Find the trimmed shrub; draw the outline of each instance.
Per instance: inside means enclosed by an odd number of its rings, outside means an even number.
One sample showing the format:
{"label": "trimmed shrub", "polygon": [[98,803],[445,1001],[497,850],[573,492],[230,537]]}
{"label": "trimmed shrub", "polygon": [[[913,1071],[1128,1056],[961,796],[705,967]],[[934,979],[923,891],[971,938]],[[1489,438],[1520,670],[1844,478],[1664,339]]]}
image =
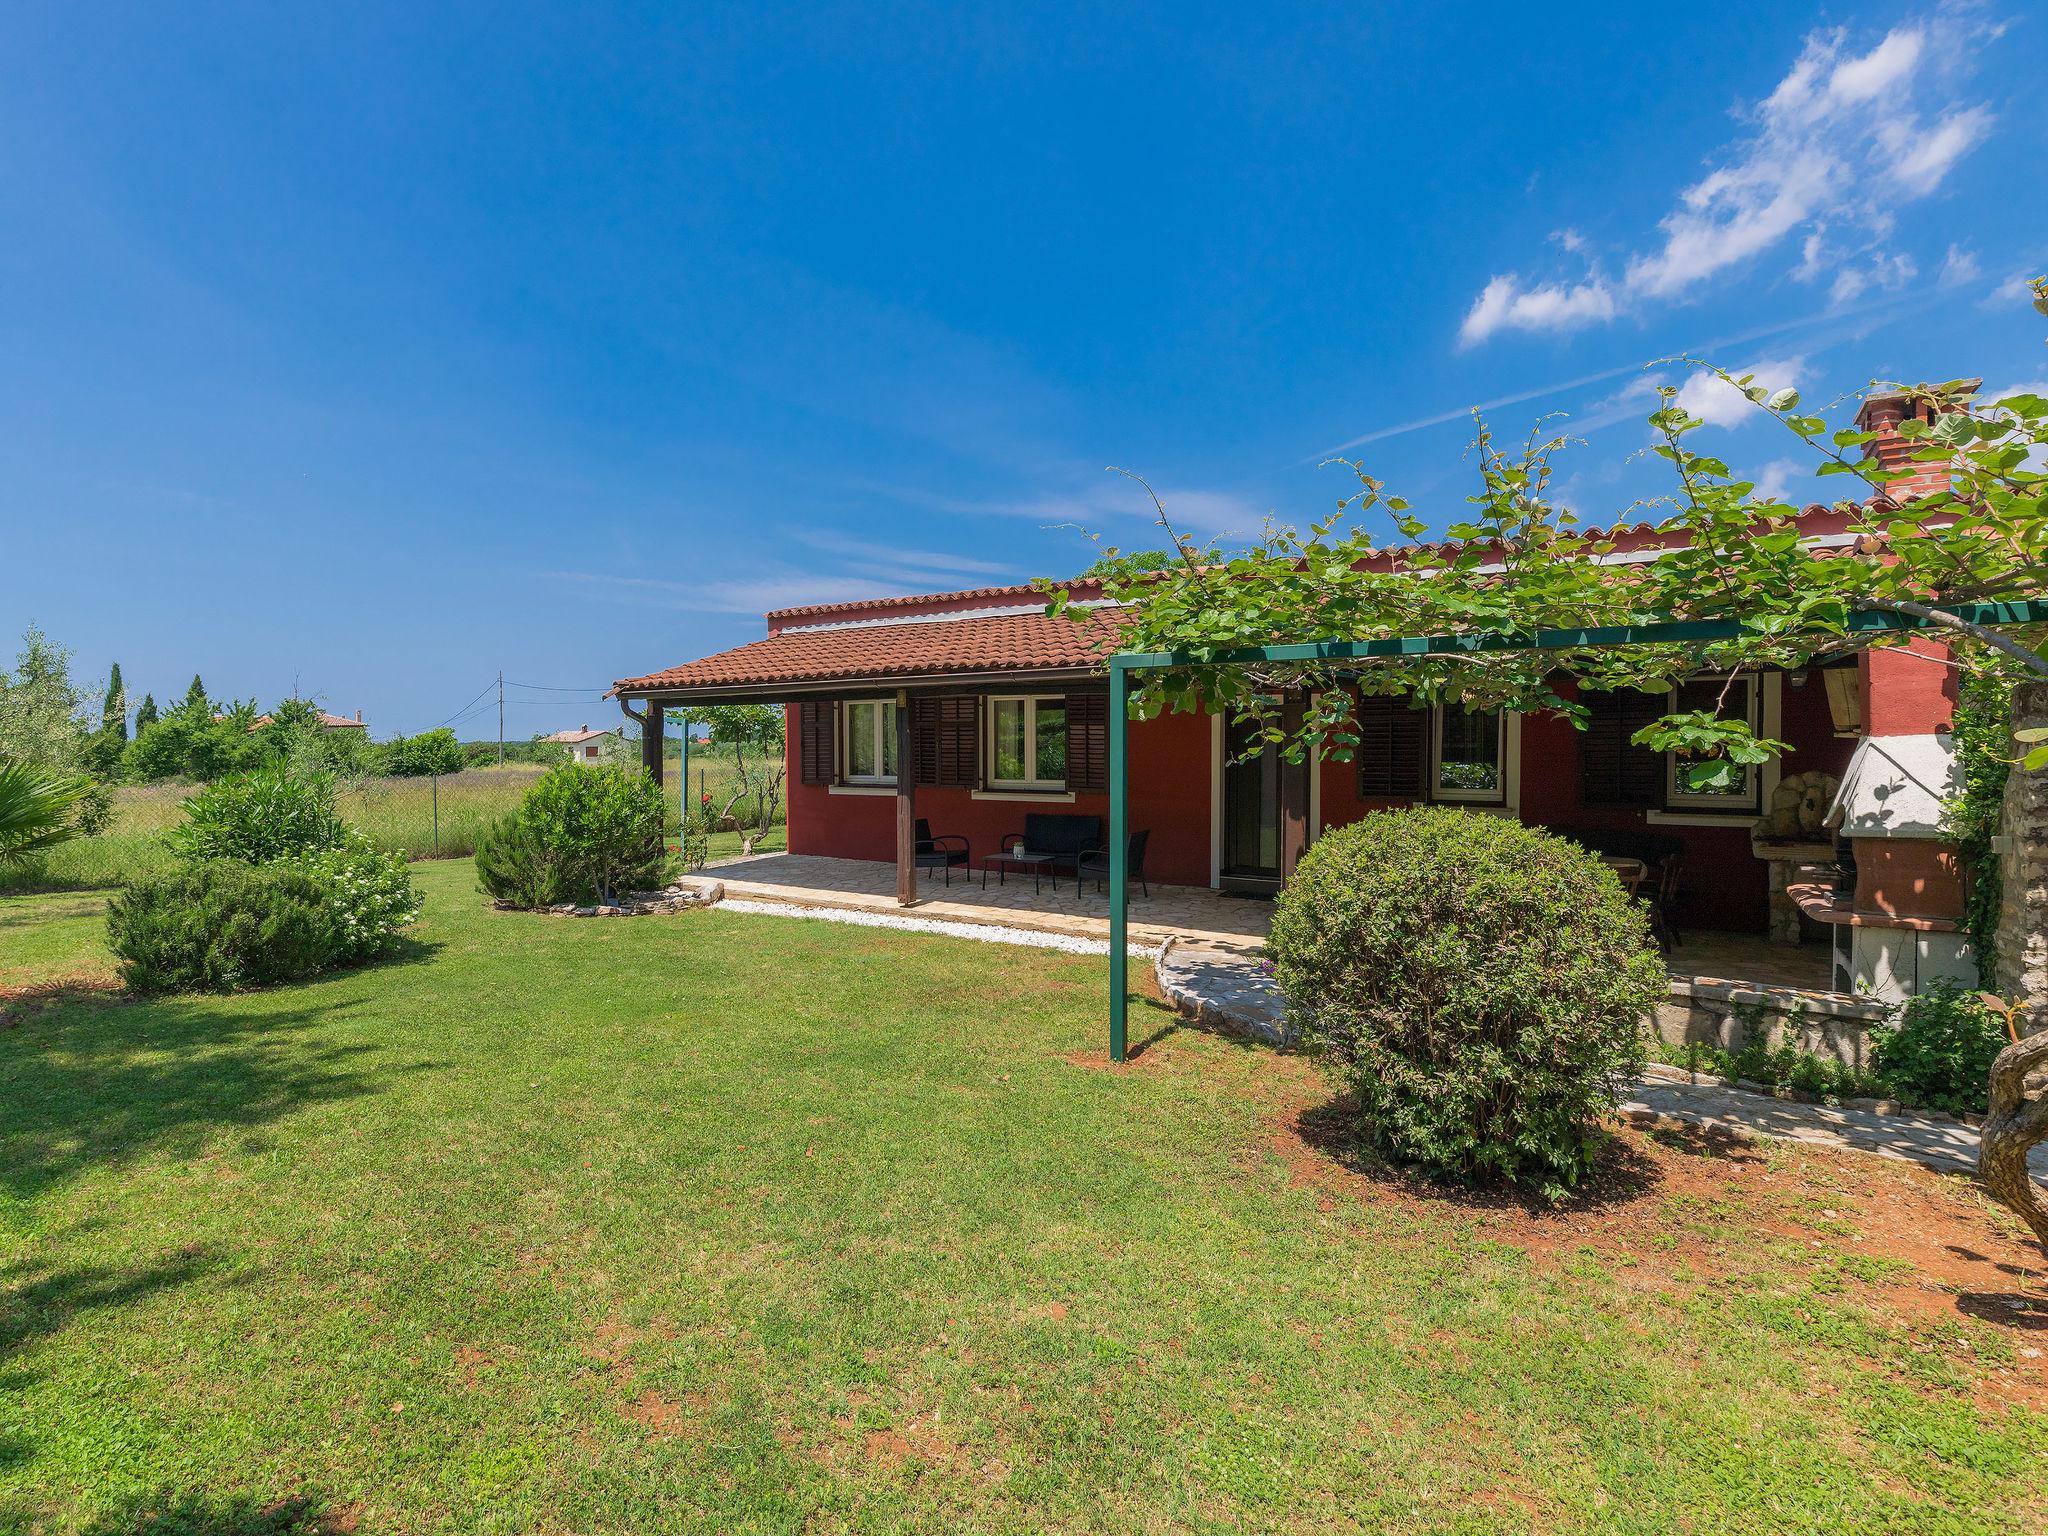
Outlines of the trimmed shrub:
{"label": "trimmed shrub", "polygon": [[403,852],[382,853],[361,833],[349,828],[339,845],[298,855],[285,865],[306,875],[318,893],[332,930],[330,964],[351,965],[391,949],[399,929],[419,918],[423,903]]}
{"label": "trimmed shrub", "polygon": [[183,802],[187,821],[167,835],[172,847],[185,858],[196,860],[234,859],[259,864],[341,845],[345,825],[335,811],[332,780],[322,773],[301,774],[279,763],[211,784]]}
{"label": "trimmed shrub", "polygon": [[1871,1031],[1872,1064],[1900,1101],[1956,1115],[1982,1112],[1987,1108],[1990,1064],[2008,1042],[2001,1018],[1985,1006],[1978,995],[1943,978],[1905,1002],[1895,1023]]}
{"label": "trimmed shrub", "polygon": [[501,901],[530,908],[569,900],[582,904],[611,899],[617,893],[661,884],[669,856],[664,835],[664,803],[659,786],[640,769],[574,764],[554,768],[533,785],[514,814],[498,823],[478,844],[478,871],[485,890]]}
{"label": "trimmed shrub", "polygon": [[109,901],[109,943],[128,986],[135,992],[220,991],[306,979],[333,963],[336,933],[318,882],[306,872],[284,865],[258,867],[240,861],[220,860],[187,865],[140,879]]}
{"label": "trimmed shrub", "polygon": [[1445,807],[1382,812],[1321,836],[1276,904],[1269,947],[1292,1023],[1353,1093],[1370,1137],[1383,1152],[1476,1182],[1508,1181],[1554,1197],[1585,1175],[1598,1142],[1597,1122],[1645,1060],[1645,1024],[1667,983],[1645,912],[1595,856],[1564,840],[1510,820]]}
{"label": "trimmed shrub", "polygon": [[496,900],[517,908],[536,909],[566,901],[563,862],[545,845],[537,829],[515,811],[488,823],[476,836],[475,863],[481,888]]}

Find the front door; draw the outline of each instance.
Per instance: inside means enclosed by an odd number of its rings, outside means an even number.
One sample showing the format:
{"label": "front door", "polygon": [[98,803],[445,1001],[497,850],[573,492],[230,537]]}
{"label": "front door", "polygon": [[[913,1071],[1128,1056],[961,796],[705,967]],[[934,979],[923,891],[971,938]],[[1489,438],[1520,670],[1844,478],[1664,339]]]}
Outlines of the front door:
{"label": "front door", "polygon": [[1222,770],[1222,843],[1219,882],[1224,890],[1260,894],[1276,893],[1281,884],[1281,804],[1282,766],[1279,752],[1269,744],[1248,758],[1244,755],[1256,737],[1256,725],[1229,722],[1224,733],[1224,764]]}

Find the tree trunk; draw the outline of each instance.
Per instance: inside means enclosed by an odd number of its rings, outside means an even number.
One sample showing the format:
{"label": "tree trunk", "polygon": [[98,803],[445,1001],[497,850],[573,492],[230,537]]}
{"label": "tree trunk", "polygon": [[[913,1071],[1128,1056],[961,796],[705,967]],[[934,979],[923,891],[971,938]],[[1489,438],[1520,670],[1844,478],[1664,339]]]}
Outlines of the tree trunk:
{"label": "tree trunk", "polygon": [[[2038,1240],[2048,1250],[2048,1203],[2027,1169],[2029,1151],[2048,1138],[2048,1085],[2040,1085],[2029,1099],[2027,1076],[2048,1067],[2048,770],[2029,771],[2016,763],[2009,776],[2002,808],[1999,871],[2001,911],[1995,961],[1999,989],[2009,1002],[2021,1005],[2015,1013],[2024,1035],[1996,1057],[1989,1074],[1989,1113],[1980,1136],[1978,1171],[1989,1192],[2026,1220]],[[2012,699],[2012,725],[2016,729],[2048,724],[2048,683],[2019,684]]]}
{"label": "tree trunk", "polygon": [[1978,1173],[1991,1194],[2021,1215],[2044,1248],[2048,1251],[2048,1204],[2028,1171],[2027,1158],[2032,1148],[2048,1138],[2048,1091],[2029,1098],[2026,1080],[2031,1073],[2048,1065],[2048,1031],[2028,1036],[2002,1050],[1990,1070],[1990,1110],[1980,1134]]}

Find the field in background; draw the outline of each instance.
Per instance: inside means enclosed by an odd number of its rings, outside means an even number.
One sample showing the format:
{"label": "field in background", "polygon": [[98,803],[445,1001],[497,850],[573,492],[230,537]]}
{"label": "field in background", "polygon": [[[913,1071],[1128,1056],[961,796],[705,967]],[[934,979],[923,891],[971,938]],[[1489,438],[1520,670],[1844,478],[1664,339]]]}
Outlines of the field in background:
{"label": "field in background", "polygon": [[[483,825],[512,809],[544,769],[534,764],[506,764],[432,778],[379,778],[365,780],[337,796],[340,813],[384,849],[405,851],[416,859],[462,856],[472,853]],[[104,834],[59,846],[37,863],[0,873],[0,891],[101,889],[111,887],[171,862],[162,835],[182,821],[182,801],[195,790],[191,785],[167,784],[117,788],[113,821]],[[692,797],[706,787],[721,808],[735,779],[730,761],[709,761],[701,751],[691,754]],[[739,852],[738,834],[713,839],[713,857]],[[665,790],[673,806],[676,794],[672,768]],[[779,830],[763,848],[781,847]],[[735,811],[751,812],[752,804],[741,804]]]}

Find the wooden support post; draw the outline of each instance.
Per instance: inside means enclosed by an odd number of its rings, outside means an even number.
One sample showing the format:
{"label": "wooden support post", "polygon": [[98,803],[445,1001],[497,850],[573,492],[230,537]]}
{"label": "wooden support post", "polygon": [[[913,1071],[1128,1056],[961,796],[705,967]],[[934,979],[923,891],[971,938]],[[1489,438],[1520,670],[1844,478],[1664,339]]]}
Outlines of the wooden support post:
{"label": "wooden support post", "polygon": [[662,783],[664,772],[664,712],[658,701],[650,699],[645,702],[645,714],[641,721],[641,753],[643,766],[658,786]]}
{"label": "wooden support post", "polygon": [[915,864],[915,777],[912,760],[910,712],[907,692],[898,691],[896,705],[896,836],[897,898],[900,906],[913,906],[917,899],[917,872]]}
{"label": "wooden support post", "polygon": [[[1284,883],[1292,878],[1308,842],[1311,761],[1305,757],[1301,763],[1290,763],[1283,757],[1279,764],[1279,829],[1280,879]],[[1298,689],[1288,689],[1282,699],[1282,727],[1292,740],[1301,728],[1305,714],[1305,695]]]}

